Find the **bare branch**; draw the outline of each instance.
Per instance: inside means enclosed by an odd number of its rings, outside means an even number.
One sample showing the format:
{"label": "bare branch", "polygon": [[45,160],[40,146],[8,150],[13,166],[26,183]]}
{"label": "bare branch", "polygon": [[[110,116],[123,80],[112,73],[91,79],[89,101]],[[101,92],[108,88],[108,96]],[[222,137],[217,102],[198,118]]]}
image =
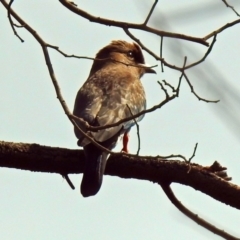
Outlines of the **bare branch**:
{"label": "bare branch", "polygon": [[160,85],[160,86],[163,91],[164,91],[166,99],[167,97],[168,99],[169,95],[167,91],[164,87],[162,83],[159,81],[156,82]]}
{"label": "bare branch", "polygon": [[[70,58],[84,59],[91,60],[97,60],[94,58],[84,56],[80,56],[73,54],[68,54],[64,52],[61,50],[60,49],[58,46],[56,46],[46,43],[46,46],[55,50],[60,53],[65,57]],[[102,61],[106,59],[104,59],[99,59],[99,61]]]}
{"label": "bare branch", "polygon": [[[191,172],[187,173],[189,166],[188,162],[175,160],[167,161],[160,157],[140,156],[124,154],[114,154],[109,158],[105,174],[113,176],[118,176],[122,178],[131,178],[145,180],[156,183],[163,182],[165,181],[178,183],[189,186],[204,193],[221,202],[229,205],[240,210],[240,187],[222,179],[215,174],[205,170],[203,166],[191,163]],[[65,174],[82,173],[84,169],[84,154],[82,150],[73,150],[58,148],[43,146],[36,144],[29,144],[5,142],[0,142],[0,166],[4,167],[41,172],[58,173],[61,175]]]}
{"label": "bare branch", "polygon": [[233,6],[229,5],[226,0],[222,0],[223,2],[227,7],[231,8],[234,13],[239,17],[240,17],[239,13],[235,10]]}
{"label": "bare branch", "polygon": [[202,98],[195,92],[193,87],[185,72],[183,72],[184,77],[188,84],[190,88],[192,93],[197,97],[199,101],[203,101],[209,103],[216,103],[220,101],[221,100],[209,100]]}
{"label": "bare branch", "polygon": [[82,17],[87,19],[92,22],[94,22],[105,25],[117,27],[125,29],[130,29],[128,28],[140,30],[151,33],[156,35],[161,36],[180,39],[197,43],[207,46],[209,45],[206,40],[204,40],[201,38],[194,37],[185,35],[184,34],[174,33],[163,31],[153,28],[146,26],[143,24],[138,24],[126,22],[116,21],[108,19],[97,17],[96,17],[77,7],[66,0],[59,0],[66,8]]}
{"label": "bare branch", "polygon": [[171,159],[181,159],[185,161],[186,163],[187,161],[186,157],[180,154],[172,154],[167,156],[158,155],[158,157],[166,160]]}
{"label": "bare branch", "polygon": [[239,240],[240,238],[233,236],[223,230],[220,229],[216,227],[210,223],[199,217],[198,214],[196,214],[191,211],[187,208],[177,199],[172,190],[169,183],[159,183],[165,193],[169,199],[173,204],[176,208],[177,208],[184,214],[198,224],[203,227],[207,229],[213,233],[222,237],[228,240]]}
{"label": "bare branch", "polygon": [[215,35],[216,35],[228,28],[233,26],[239,23],[240,23],[240,19],[236,20],[230,23],[228,23],[216,30],[207,35],[202,39],[207,40]]}
{"label": "bare branch", "polygon": [[177,89],[176,88],[177,98],[179,96],[180,88],[183,76],[183,73],[182,73],[179,78],[179,81]]}
{"label": "bare branch", "polygon": [[23,27],[18,25],[17,25],[13,23],[10,12],[11,6],[13,4],[14,0],[12,0],[9,2],[8,9],[8,17],[10,24],[15,36],[17,36],[21,42],[25,42],[24,41],[18,34],[15,28],[15,26],[18,27]]}
{"label": "bare branch", "polygon": [[193,158],[195,157],[196,150],[198,145],[198,143],[196,143],[194,149],[192,156],[189,158],[188,162],[190,163]]}
{"label": "bare branch", "polygon": [[154,4],[153,4],[147,17],[143,24],[144,25],[146,26],[155,8],[158,2],[158,0],[155,0]]}
{"label": "bare branch", "polygon": [[194,148],[194,150],[192,156],[188,159],[187,163],[188,161],[189,165],[188,174],[191,170],[191,166],[190,163],[193,158],[194,157],[195,157],[196,150],[198,145],[198,144],[197,142]]}
{"label": "bare branch", "polygon": [[214,45],[215,44],[217,35],[214,35],[212,42],[210,46],[207,51],[203,57],[203,58],[196,62],[188,65],[188,66],[185,67],[185,69],[188,69],[199,64],[204,61],[205,61],[205,60],[212,50]]}
{"label": "bare branch", "polygon": [[[160,58],[163,59],[162,55],[163,49],[163,37],[161,37],[160,46]],[[164,72],[163,63],[163,61],[161,61],[161,71]]]}
{"label": "bare branch", "polygon": [[[158,157],[168,160],[166,159],[170,159],[175,158],[184,160],[186,163],[190,163],[192,158],[195,156],[196,151],[198,143],[196,143],[194,150],[194,151],[191,157],[187,160],[186,157],[180,154],[174,155],[174,154],[167,156],[160,156]],[[189,165],[190,167],[190,164]],[[189,171],[188,172],[189,174]]]}
{"label": "bare branch", "polygon": [[167,82],[165,81],[167,80],[162,80],[162,81],[164,84],[165,85],[169,87],[170,89],[171,87],[172,92],[176,92],[176,90],[172,85]]}
{"label": "bare branch", "polygon": [[74,191],[75,188],[68,175],[66,174],[67,175],[62,175],[63,177],[69,185],[71,189],[73,189]]}

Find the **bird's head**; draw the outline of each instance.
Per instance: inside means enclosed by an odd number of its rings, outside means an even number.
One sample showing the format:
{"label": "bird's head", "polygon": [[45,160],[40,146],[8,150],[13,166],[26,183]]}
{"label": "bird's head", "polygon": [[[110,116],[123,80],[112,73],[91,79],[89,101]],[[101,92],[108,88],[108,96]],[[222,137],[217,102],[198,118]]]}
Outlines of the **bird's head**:
{"label": "bird's head", "polygon": [[125,66],[133,68],[138,72],[140,77],[145,73],[157,73],[152,69],[145,65],[145,61],[141,49],[138,44],[134,43],[129,43],[125,41],[120,40],[117,40],[113,41],[108,45],[101,49],[96,55],[90,74],[91,75],[95,72],[109,64],[120,64],[123,66]]}

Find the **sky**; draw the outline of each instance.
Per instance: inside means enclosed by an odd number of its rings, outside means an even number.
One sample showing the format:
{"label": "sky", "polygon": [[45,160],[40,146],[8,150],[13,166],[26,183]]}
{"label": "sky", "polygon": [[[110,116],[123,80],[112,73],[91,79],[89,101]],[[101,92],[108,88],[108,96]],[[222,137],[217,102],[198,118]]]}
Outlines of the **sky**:
{"label": "sky", "polygon": [[[137,240],[150,239],[189,239],[202,240],[207,239],[216,240],[221,238],[204,229],[186,217],[174,207],[157,184],[133,179],[122,179],[117,177],[105,176],[101,190],[96,196],[84,199],[79,191],[82,174],[69,175],[76,189],[72,190],[60,175],[0,168],[1,180],[0,203],[0,235],[2,240],[25,239],[86,239]],[[188,158],[192,155],[196,142],[198,146],[193,162],[203,165],[210,165],[216,160],[228,168],[228,175],[232,177],[235,184],[240,184],[240,123],[239,107],[240,101],[239,43],[240,29],[239,24],[218,35],[216,44],[205,62],[186,72],[197,94],[206,99],[221,101],[217,104],[200,101],[192,94],[188,85],[183,81],[178,98],[151,114],[147,114],[140,124],[141,146],[140,155],[159,155],[182,154]],[[0,100],[0,139],[4,141],[31,143],[73,149],[78,149],[72,125],[64,113],[58,100],[45,63],[41,47],[25,29],[16,29],[25,42],[21,43],[14,35],[10,26],[5,8],[0,4]],[[122,29],[95,24],[72,13],[57,1],[37,1],[24,0],[14,2],[13,9],[48,43],[57,46],[66,53],[94,57],[97,51],[113,40],[120,39],[132,42]],[[206,0],[193,1],[187,0],[182,1],[180,7],[177,0],[161,0],[148,25],[166,31],[175,32],[198,37],[203,37],[227,23],[237,19],[236,15],[220,1]],[[172,183],[173,191],[182,203],[201,217],[231,234],[240,237],[239,226],[240,212],[213,199],[189,187]],[[49,50],[53,66],[64,98],[69,108],[73,108],[76,93],[86,79],[92,64],[91,60],[65,58],[54,50]],[[144,0],[140,1],[115,0],[99,1],[80,0],[74,2],[81,8],[94,15],[117,20],[140,23],[144,21],[153,1]],[[146,62],[151,65],[157,65],[157,75],[144,76],[142,81],[146,92],[148,108],[164,100],[164,94],[157,82],[164,79],[176,87],[180,74],[176,71],[165,67],[162,73],[160,63],[144,52]],[[164,38],[163,57],[169,62],[181,67],[185,55],[188,63],[201,59],[207,49],[205,46],[180,40]],[[134,30],[134,34],[153,51],[159,52],[159,37]],[[130,152],[135,153],[138,147],[136,129],[132,128],[130,138]],[[240,13],[240,1],[229,1]],[[120,151],[120,146],[114,150]]]}

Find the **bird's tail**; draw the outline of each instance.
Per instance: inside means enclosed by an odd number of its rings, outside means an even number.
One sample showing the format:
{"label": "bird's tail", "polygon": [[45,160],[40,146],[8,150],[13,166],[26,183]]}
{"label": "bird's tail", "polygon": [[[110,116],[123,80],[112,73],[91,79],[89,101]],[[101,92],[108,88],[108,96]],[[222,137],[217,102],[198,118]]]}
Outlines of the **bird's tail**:
{"label": "bird's tail", "polygon": [[94,145],[91,143],[84,147],[85,156],[86,154],[85,168],[82,181],[81,184],[81,193],[83,197],[87,197],[95,195],[99,190],[101,186],[108,156],[109,154],[105,152],[103,152]]}

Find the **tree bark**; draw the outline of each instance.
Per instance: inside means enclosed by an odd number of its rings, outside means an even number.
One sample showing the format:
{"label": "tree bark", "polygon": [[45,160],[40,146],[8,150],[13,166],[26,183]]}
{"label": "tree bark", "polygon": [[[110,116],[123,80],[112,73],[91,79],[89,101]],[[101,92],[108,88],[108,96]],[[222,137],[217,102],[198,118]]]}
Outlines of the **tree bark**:
{"label": "tree bark", "polygon": [[[204,193],[221,202],[236,208],[240,210],[240,187],[229,182],[206,170],[200,165],[191,163],[190,166],[186,161],[172,160],[166,160],[157,156],[155,157],[130,155],[124,154],[117,154],[111,156],[108,161],[105,174],[113,176],[117,176],[123,178],[133,178],[141,180],[147,180],[156,183],[166,182],[167,183],[179,183],[193,188]],[[45,146],[43,146],[36,144],[16,143],[0,141],[0,166],[3,167],[40,172],[57,173],[64,175],[82,173],[84,168],[84,154],[82,150],[74,150]]]}

